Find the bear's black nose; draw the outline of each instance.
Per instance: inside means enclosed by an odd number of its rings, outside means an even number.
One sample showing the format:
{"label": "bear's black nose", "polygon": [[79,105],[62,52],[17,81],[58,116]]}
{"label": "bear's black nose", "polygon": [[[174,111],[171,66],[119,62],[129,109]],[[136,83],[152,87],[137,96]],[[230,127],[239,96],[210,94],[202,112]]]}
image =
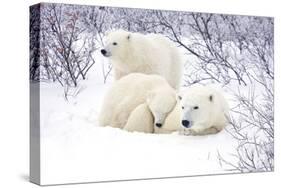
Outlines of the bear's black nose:
{"label": "bear's black nose", "polygon": [[160,128],[161,126],[162,128],[162,124],[160,123],[156,123],[155,125]]}
{"label": "bear's black nose", "polygon": [[182,120],[182,125],[187,128],[191,127],[190,126],[190,121],[186,120]]}
{"label": "bear's black nose", "polygon": [[101,52],[104,56],[106,54],[106,50],[105,49],[101,49]]}

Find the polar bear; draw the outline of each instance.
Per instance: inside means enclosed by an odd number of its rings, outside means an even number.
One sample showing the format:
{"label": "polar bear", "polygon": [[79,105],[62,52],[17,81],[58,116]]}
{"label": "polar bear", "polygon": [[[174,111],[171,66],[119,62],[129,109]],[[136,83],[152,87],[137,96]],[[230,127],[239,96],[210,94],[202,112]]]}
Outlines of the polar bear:
{"label": "polar bear", "polygon": [[[177,103],[173,109],[167,116],[165,120],[161,126],[159,126],[156,124],[154,124],[154,133],[161,134],[168,134],[173,132],[180,131],[181,129],[181,110],[179,102],[177,102]],[[153,112],[153,117],[156,117],[157,119],[158,113],[154,112]],[[150,110],[152,110],[151,108]]]}
{"label": "polar bear", "polygon": [[153,116],[147,104],[146,103],[142,103],[144,104],[141,104],[137,107],[131,112],[127,122],[123,129],[130,132],[136,132],[153,133],[154,131],[154,126],[153,128],[154,121]]}
{"label": "polar bear", "polygon": [[[130,115],[124,129],[131,132],[138,131],[136,132],[154,133],[158,134],[165,133],[165,134],[170,133],[181,130],[181,106],[178,101],[176,95],[171,96],[171,94],[167,100],[166,96],[156,90],[157,91],[150,92],[147,96],[146,102],[138,106]],[[176,105],[175,103],[176,100]]]}
{"label": "polar bear", "polygon": [[159,34],[149,34],[145,35],[140,33],[135,33],[129,32],[122,30],[118,30],[112,32],[107,35],[104,49],[101,50],[102,55],[109,58],[109,59],[112,64],[114,73],[114,78],[117,80],[128,74],[133,72],[137,72],[147,74],[157,74],[163,76],[174,89],[178,89],[179,88],[183,70],[183,59],[181,54],[176,46],[167,38]]}
{"label": "polar bear", "polygon": [[186,135],[199,135],[214,134],[220,131],[226,126],[229,113],[229,109],[228,104],[222,93],[218,90],[208,86],[197,85],[193,85],[188,88],[184,91],[182,96],[180,96],[182,109],[181,121],[183,128],[182,133]]}
{"label": "polar bear", "polygon": [[[176,91],[168,83],[164,78],[158,75],[148,75],[140,73],[132,73],[128,75],[113,83],[113,86],[109,90],[104,98],[102,108],[100,112],[99,119],[99,124],[102,126],[110,126],[124,129],[131,113],[138,110],[143,112],[143,108],[136,108],[140,105],[146,102],[148,96],[152,98],[157,92],[164,103],[170,102],[169,108],[165,108],[157,120],[157,123],[161,123],[165,120],[165,116],[168,112],[172,110],[176,104]],[[149,121],[150,117],[149,117],[143,121]],[[139,119],[134,120],[139,122]],[[150,112],[145,112],[148,114]],[[127,127],[126,129],[131,129]],[[131,120],[128,122],[132,122]]]}

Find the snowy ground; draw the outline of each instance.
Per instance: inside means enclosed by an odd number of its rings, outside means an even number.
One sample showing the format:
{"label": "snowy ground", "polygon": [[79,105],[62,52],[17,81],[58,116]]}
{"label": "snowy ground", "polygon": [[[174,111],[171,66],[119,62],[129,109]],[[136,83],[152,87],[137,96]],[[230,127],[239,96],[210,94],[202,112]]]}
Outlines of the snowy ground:
{"label": "snowy ground", "polygon": [[103,96],[111,83],[105,84],[103,82],[101,71],[96,71],[100,65],[96,64],[92,69],[88,79],[81,84],[81,92],[75,97],[70,97],[67,102],[63,96],[64,94],[63,89],[58,84],[41,83],[41,170],[42,184],[53,184],[115,180],[163,177],[226,173],[233,172],[222,168],[217,157],[218,152],[222,155],[230,157],[236,147],[236,141],[225,130],[216,135],[202,136],[182,136],[177,133],[162,135],[138,133],[130,133],[119,129],[108,127],[99,127],[97,123],[97,116],[102,102]]}

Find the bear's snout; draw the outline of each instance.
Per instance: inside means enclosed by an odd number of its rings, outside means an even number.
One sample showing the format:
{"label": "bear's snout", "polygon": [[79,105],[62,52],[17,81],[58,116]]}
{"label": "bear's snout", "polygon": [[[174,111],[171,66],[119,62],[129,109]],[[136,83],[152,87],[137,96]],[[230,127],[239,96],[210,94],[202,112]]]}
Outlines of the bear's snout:
{"label": "bear's snout", "polygon": [[106,57],[110,57],[112,55],[110,51],[108,51],[105,49],[101,49],[101,54]]}
{"label": "bear's snout", "polygon": [[190,128],[190,121],[186,120],[182,120],[182,125],[187,128]]}
{"label": "bear's snout", "polygon": [[107,51],[105,49],[101,49],[101,54],[104,55],[105,55]]}
{"label": "bear's snout", "polygon": [[159,128],[163,126],[161,125],[163,124],[159,123],[154,124]]}

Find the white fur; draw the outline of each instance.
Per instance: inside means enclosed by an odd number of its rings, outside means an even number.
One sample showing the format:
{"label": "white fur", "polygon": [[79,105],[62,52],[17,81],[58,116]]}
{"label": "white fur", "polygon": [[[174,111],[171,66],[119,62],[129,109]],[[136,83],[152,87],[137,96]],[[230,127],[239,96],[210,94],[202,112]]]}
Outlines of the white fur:
{"label": "white fur", "polygon": [[228,105],[224,97],[220,91],[216,90],[211,87],[199,85],[195,85],[188,88],[183,93],[181,102],[182,108],[182,121],[185,120],[190,122],[189,127],[183,129],[183,133],[189,135],[198,135],[213,134],[218,132],[222,130],[226,126],[227,122],[227,118],[229,111]]}
{"label": "white fur", "polygon": [[[131,113],[134,111],[138,113],[144,110],[138,106],[145,103],[146,103],[147,98],[150,97],[154,98],[156,92],[160,93],[164,100],[166,97],[170,102],[175,104],[176,93],[174,89],[170,86],[164,78],[158,75],[149,75],[138,73],[132,73],[128,75],[113,83],[112,87],[107,93],[104,99],[101,111],[99,117],[99,122],[101,126],[109,126],[121,128],[124,128],[130,131],[134,131],[131,125],[126,126],[126,125]],[[146,118],[143,122],[150,122],[149,116],[147,120]],[[128,121],[130,122],[134,122],[134,119]],[[135,121],[139,121],[139,116]],[[144,113],[150,113],[149,111]],[[168,108],[164,110],[169,110]],[[139,107],[139,109],[136,108]]]}
{"label": "white fur", "polygon": [[135,132],[133,131],[139,132],[152,133],[154,132],[153,127],[153,116],[150,111],[146,103],[143,103],[134,109],[132,113],[131,113],[125,126],[124,125],[124,130],[126,130],[130,132]]}
{"label": "white fur", "polygon": [[162,87],[159,88],[154,90],[147,95],[146,102],[154,118],[154,124],[159,124],[163,125],[165,120],[169,113],[173,110],[175,106],[177,101],[176,99],[176,95],[174,90],[167,90],[166,88]]}
{"label": "white fur", "polygon": [[117,80],[130,73],[134,72],[138,72],[146,74],[157,74],[163,76],[173,88],[177,89],[179,88],[182,75],[183,68],[182,57],[177,47],[167,38],[161,35],[157,34],[149,34],[145,35],[138,33],[133,33],[121,30],[117,30],[108,34],[105,47],[106,52],[105,56],[109,58],[113,66],[115,79]]}
{"label": "white fur", "polygon": [[[153,132],[158,134],[165,133],[170,133],[175,131],[179,131],[181,127],[181,118],[180,116],[181,112],[179,103],[176,100],[176,96],[174,96],[174,100],[167,100],[167,102],[160,101],[161,97],[164,101],[165,100],[162,96],[166,95],[161,92],[154,92],[153,96],[150,95],[146,101],[146,103],[142,104],[135,109],[131,114],[127,123],[125,127],[130,127],[129,131],[133,131],[146,132],[152,133]],[[157,127],[154,123],[161,123],[162,127]],[[169,98],[169,93],[168,96]]]}
{"label": "white fur", "polygon": [[159,134],[160,133],[171,133],[177,131],[179,131],[181,128],[181,109],[179,103],[177,103],[173,110],[168,114],[164,123],[160,128],[154,125],[154,132]]}

